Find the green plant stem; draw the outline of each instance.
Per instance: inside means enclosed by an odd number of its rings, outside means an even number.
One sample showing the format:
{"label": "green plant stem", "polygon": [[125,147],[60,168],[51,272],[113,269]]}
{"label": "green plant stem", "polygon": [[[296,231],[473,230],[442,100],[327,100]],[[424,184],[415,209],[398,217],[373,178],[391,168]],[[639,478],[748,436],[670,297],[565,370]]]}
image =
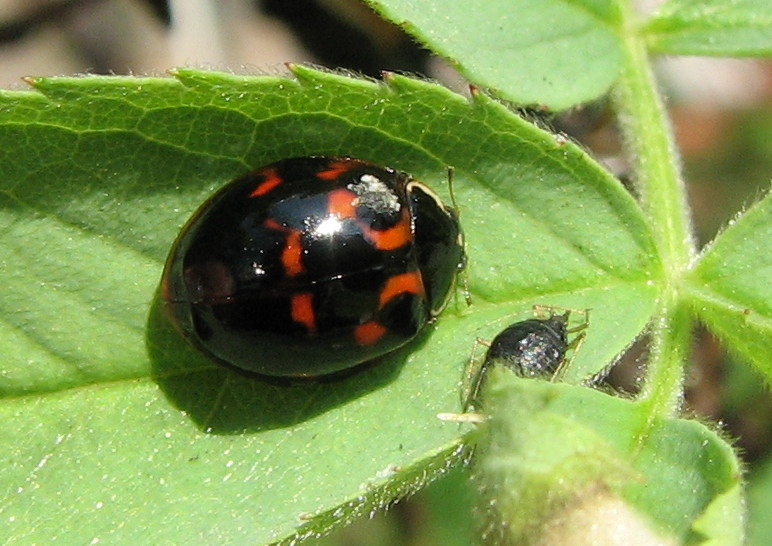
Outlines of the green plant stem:
{"label": "green plant stem", "polygon": [[663,292],[651,331],[652,347],[645,385],[640,398],[651,405],[651,415],[671,415],[678,409],[682,396],[684,366],[688,353],[691,320],[688,313],[680,307],[678,300],[678,286],[681,277],[688,267],[695,253],[695,249],[685,189],[679,170],[672,130],[652,71],[647,49],[637,27],[637,15],[628,4],[623,17],[622,39],[623,47],[623,71],[614,95],[626,144],[634,166],[635,178],[643,207],[652,224],[664,270]]}
{"label": "green plant stem", "polygon": [[684,369],[690,352],[692,323],[691,312],[686,306],[671,300],[662,302],[650,328],[651,344],[650,354],[644,388],[639,399],[650,406],[650,422],[655,416],[662,415],[671,416],[677,413],[682,402]]}

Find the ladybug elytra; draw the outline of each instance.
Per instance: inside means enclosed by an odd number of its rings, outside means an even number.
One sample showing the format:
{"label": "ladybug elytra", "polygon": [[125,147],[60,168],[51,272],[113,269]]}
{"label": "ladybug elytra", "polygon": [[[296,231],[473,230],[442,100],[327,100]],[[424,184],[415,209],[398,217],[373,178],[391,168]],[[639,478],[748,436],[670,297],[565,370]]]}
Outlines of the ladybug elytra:
{"label": "ladybug elytra", "polygon": [[223,187],[197,210],[182,230],[169,253],[162,279],[162,298],[173,323],[191,343],[216,361],[263,375],[297,377],[325,375],[347,369],[391,351],[407,343],[446,306],[457,273],[465,261],[462,235],[455,210],[445,206],[427,186],[398,171],[356,159],[314,156],[285,159],[250,172]]}

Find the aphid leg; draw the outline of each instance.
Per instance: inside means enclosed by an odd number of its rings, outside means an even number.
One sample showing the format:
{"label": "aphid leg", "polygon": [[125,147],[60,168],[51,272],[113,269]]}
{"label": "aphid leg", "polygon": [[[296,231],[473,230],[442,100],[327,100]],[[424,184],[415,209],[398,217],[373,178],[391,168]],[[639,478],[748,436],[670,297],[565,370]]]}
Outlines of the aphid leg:
{"label": "aphid leg", "polygon": [[[555,381],[562,375],[563,371],[570,366],[583,343],[586,336],[586,330],[589,325],[589,308],[581,309],[569,308],[539,304],[534,304],[533,309],[536,316],[541,319],[547,319],[562,315],[566,325],[566,334],[571,334],[578,333],[568,344],[566,349],[571,352],[570,356],[564,358],[559,365],[553,374],[550,380]],[[569,328],[568,323],[571,314],[580,315],[584,318],[581,323]]]}
{"label": "aphid leg", "polygon": [[469,362],[466,367],[462,379],[461,399],[462,407],[462,413],[467,413],[473,405],[479,394],[480,387],[483,380],[485,369],[485,359],[478,356],[479,346],[490,347],[490,343],[484,339],[477,337],[474,343]]}
{"label": "aphid leg", "polygon": [[443,421],[451,422],[481,424],[487,419],[487,416],[481,413],[474,412],[456,413],[444,412],[437,414],[437,418]]}
{"label": "aphid leg", "polygon": [[555,381],[562,375],[563,371],[569,367],[573,361],[586,336],[586,332],[580,332],[568,345],[566,350],[571,351],[570,356],[564,357],[550,379],[550,381]]}
{"label": "aphid leg", "polygon": [[[590,308],[582,309],[569,309],[572,313],[581,314],[585,319],[579,324],[571,328],[568,328],[566,332],[569,333],[573,333],[580,332],[587,329],[589,325],[589,316]],[[578,349],[578,345],[574,345],[574,349]],[[569,343],[569,348],[571,345]]]}

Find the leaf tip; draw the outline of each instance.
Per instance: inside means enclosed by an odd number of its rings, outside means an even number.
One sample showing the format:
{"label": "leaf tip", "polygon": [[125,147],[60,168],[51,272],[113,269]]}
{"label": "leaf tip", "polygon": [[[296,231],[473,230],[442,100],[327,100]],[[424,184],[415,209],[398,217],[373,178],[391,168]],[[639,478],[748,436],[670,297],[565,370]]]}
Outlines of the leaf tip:
{"label": "leaf tip", "polygon": [[469,99],[472,104],[483,105],[490,105],[496,102],[493,98],[489,95],[480,87],[474,84],[469,84]]}
{"label": "leaf tip", "polygon": [[24,82],[31,86],[31,87],[36,88],[42,80],[42,77],[25,76],[21,78]]}
{"label": "leaf tip", "polygon": [[320,71],[311,66],[292,62],[286,62],[284,64],[288,71],[301,83],[310,83],[315,81],[324,76],[320,72]]}

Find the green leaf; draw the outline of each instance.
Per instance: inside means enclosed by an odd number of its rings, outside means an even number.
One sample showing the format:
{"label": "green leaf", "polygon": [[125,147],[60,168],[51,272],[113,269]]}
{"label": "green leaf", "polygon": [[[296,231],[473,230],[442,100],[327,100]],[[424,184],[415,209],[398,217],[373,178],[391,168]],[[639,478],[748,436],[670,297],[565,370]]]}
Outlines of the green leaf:
{"label": "green leaf", "polygon": [[772,383],[772,257],[769,251],[769,243],[772,238],[772,194],[768,194],[758,203],[742,215],[717,237],[712,245],[707,248],[689,279],[686,286],[691,305],[700,318],[720,337],[726,348],[741,355],[756,366],[768,381]]}
{"label": "green leaf", "polygon": [[473,10],[465,0],[433,0],[418,2],[407,0],[381,0],[369,2],[384,17],[398,24],[435,52],[445,57],[475,84],[493,89],[502,96],[519,104],[538,104],[556,111],[597,98],[609,89],[620,71],[621,53],[615,30],[619,17],[615,3],[598,0],[492,0],[476,3]]}
{"label": "green leaf", "polygon": [[484,397],[491,415],[481,431],[482,441],[478,447],[475,466],[482,493],[492,509],[488,527],[493,543],[522,544],[563,544],[578,536],[598,544],[615,543],[622,535],[629,544],[685,544],[690,543],[741,544],[743,512],[739,466],[730,446],[712,431],[695,421],[651,417],[648,406],[583,387],[523,379],[505,369],[493,368]]}
{"label": "green leaf", "polygon": [[683,55],[729,56],[768,56],[772,54],[772,4],[767,0],[671,0],[662,5],[645,27],[650,47],[660,53]]}
{"label": "green leaf", "polygon": [[[0,514],[6,537],[19,542],[80,542],[118,538],[124,542],[264,542],[321,533],[416,489],[464,458],[460,427],[437,420],[437,412],[459,411],[459,382],[477,336],[491,337],[509,321],[528,314],[533,303],[593,309],[589,335],[565,379],[577,382],[607,366],[644,327],[653,308],[660,271],[651,236],[637,206],[621,185],[575,146],[535,127],[479,93],[470,101],[434,84],[391,75],[383,84],[295,67],[295,78],[239,76],[180,69],[174,78],[87,77],[32,80],[37,92],[0,92],[0,263],[5,290],[0,291],[0,345],[5,356],[0,366],[0,418],[8,425],[0,442],[7,459],[0,483]],[[159,311],[156,289],[167,251],[184,221],[212,191],[247,170],[286,157],[314,154],[350,155],[405,170],[433,185],[447,200],[446,166],[455,166],[454,189],[467,235],[472,306],[454,305],[414,343],[346,379],[284,387],[235,374],[204,359],[180,339]]]}

